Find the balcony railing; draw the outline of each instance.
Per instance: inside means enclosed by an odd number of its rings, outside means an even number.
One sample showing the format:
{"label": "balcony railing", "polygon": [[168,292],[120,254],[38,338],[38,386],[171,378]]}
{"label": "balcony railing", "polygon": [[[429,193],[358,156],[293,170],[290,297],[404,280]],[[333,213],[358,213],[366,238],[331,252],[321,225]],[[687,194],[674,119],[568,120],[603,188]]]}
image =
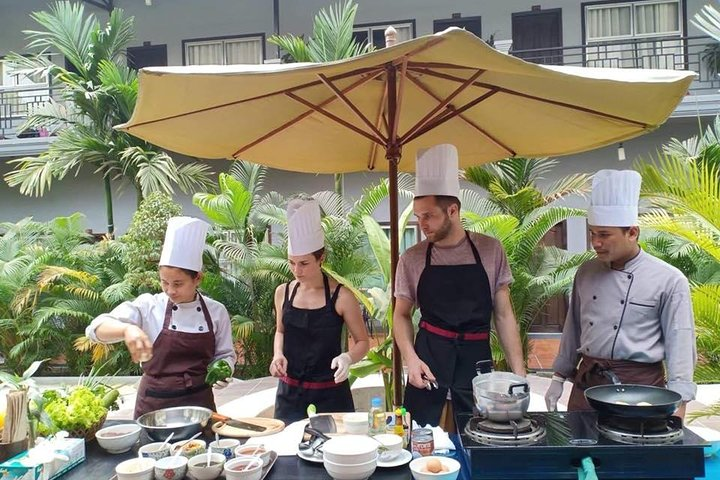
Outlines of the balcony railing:
{"label": "balcony railing", "polygon": [[46,84],[31,84],[19,86],[0,86],[0,140],[5,139],[36,137],[46,135],[45,131],[32,130],[19,133],[18,128],[34,111],[50,102],[51,98],[57,101],[60,97],[58,89],[52,89]]}
{"label": "balcony railing", "polygon": [[717,93],[720,86],[720,78],[717,73],[720,68],[720,47],[712,48],[718,44],[714,39],[706,36],[695,36],[691,37],[664,37],[644,38],[544,49],[522,50],[511,50],[510,54],[531,62],[545,64],[591,67],[692,70],[698,73],[698,77],[690,87],[690,92],[700,95]]}

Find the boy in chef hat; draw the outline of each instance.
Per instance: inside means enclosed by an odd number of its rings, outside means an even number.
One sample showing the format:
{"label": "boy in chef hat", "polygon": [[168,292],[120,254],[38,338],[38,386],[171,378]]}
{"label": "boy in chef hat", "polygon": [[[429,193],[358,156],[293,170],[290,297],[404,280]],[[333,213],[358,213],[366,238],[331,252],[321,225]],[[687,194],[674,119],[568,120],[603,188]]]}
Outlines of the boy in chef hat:
{"label": "boy in chef hat", "polygon": [[[326,275],[321,269],[324,258],[324,238],[319,203],[313,199],[295,199],[290,201],[287,208],[288,228],[288,260],[295,280],[279,286],[274,294],[277,326],[274,342],[274,356],[269,370],[272,375],[279,378],[274,417],[289,422],[305,418],[309,404],[315,405],[317,412],[351,412],[355,410],[347,378],[351,364],[362,359],[369,347],[369,341],[358,302],[350,291]],[[354,346],[347,352],[342,352],[342,328],[345,324],[354,340]]]}
{"label": "boy in chef hat", "polygon": [[[571,300],[562,335],[560,349],[553,366],[555,373],[545,396],[547,408],[555,411],[566,379],[570,377],[574,379],[567,410],[591,409],[583,394],[588,387],[609,383],[600,371],[613,370],[622,383],[627,383],[666,387],[679,393],[685,403],[694,398],[696,389],[693,376],[696,353],[693,317],[688,280],[674,267],[644,252],[639,246],[638,205],[642,178],[637,171],[601,170],[594,175],[588,213],[588,222],[592,245],[597,257],[580,266],[575,276]],[[686,408],[684,402],[675,415],[683,416]]]}
{"label": "boy in chef hat", "polygon": [[144,373],[139,386],[135,409],[135,418],[150,411],[175,406],[202,406],[216,410],[212,391],[205,381],[209,365],[219,361],[227,362],[228,378],[216,382],[213,387],[224,388],[230,380],[236,360],[232,339],[228,312],[222,304],[200,294],[197,289],[202,278],[202,257],[209,225],[204,221],[190,217],[174,217],[169,219],[159,265],[159,275],[163,292],[158,294],[144,294],[132,301],[126,301],[108,313],[97,316],[86,329],[86,334],[91,340],[106,344],[124,341],[134,361],[140,361]]}

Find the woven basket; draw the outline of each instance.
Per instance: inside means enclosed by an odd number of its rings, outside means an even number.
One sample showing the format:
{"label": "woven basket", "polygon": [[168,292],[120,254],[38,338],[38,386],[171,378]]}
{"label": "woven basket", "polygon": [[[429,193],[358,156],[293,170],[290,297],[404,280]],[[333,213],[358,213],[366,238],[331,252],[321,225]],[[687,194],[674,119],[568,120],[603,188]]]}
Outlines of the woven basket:
{"label": "woven basket", "polygon": [[95,435],[98,430],[101,429],[107,418],[107,412],[98,422],[89,428],[72,430],[68,431],[70,438],[84,438],[87,443],[95,439]]}

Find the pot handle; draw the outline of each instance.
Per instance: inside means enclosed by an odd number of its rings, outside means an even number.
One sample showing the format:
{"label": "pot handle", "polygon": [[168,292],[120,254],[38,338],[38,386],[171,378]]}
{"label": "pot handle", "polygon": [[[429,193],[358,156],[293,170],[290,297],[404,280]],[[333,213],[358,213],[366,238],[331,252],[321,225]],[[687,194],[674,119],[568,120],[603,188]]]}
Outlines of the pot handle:
{"label": "pot handle", "polygon": [[529,393],[529,387],[528,383],[519,383],[517,384],[512,384],[508,389],[508,394],[512,396],[512,395],[516,395],[516,392],[512,391],[518,388],[522,388],[523,393]]}
{"label": "pot handle", "polygon": [[491,358],[487,360],[480,360],[475,363],[476,372],[479,375],[490,373],[493,371],[493,362]]}
{"label": "pot handle", "polygon": [[621,383],[620,379],[618,377],[612,370],[608,369],[603,369],[598,371],[598,373],[599,373],[607,378],[615,385],[620,385]]}

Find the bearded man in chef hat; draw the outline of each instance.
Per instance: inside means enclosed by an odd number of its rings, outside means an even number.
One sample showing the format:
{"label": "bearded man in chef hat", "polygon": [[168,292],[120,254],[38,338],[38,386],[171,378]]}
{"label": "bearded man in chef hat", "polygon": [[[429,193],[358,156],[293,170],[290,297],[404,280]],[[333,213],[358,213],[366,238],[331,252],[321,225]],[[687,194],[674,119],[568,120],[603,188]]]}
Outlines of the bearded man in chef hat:
{"label": "bearded man in chef hat", "polygon": [[124,302],[108,313],[97,316],[86,329],[86,334],[92,341],[108,344],[124,341],[134,361],[141,362],[143,373],[138,390],[134,414],[136,418],[147,412],[175,406],[200,406],[216,410],[212,388],[205,382],[209,366],[221,361],[228,364],[222,370],[231,372],[227,378],[216,381],[212,386],[216,389],[224,388],[230,382],[236,361],[228,313],[224,305],[200,293],[198,288],[202,278],[203,256],[206,236],[209,226],[206,222],[192,217],[174,217],[169,219],[159,265],[159,273],[162,293],[141,295],[134,300]]}
{"label": "bearded man in chef hat", "polygon": [[683,401],[676,415],[684,416],[686,403],[695,397],[696,386],[693,380],[696,352],[693,314],[688,280],[679,270],[663,261],[644,252],[639,245],[638,206],[642,178],[637,171],[601,170],[594,175],[588,217],[591,242],[597,256],[580,267],[575,276],[569,310],[564,325],[559,352],[553,366],[555,372],[545,397],[548,410],[555,411],[566,379],[571,379],[573,383],[567,410],[584,410],[591,409],[584,396],[585,388],[611,383],[602,372],[612,370],[623,383],[665,387],[680,394]]}

